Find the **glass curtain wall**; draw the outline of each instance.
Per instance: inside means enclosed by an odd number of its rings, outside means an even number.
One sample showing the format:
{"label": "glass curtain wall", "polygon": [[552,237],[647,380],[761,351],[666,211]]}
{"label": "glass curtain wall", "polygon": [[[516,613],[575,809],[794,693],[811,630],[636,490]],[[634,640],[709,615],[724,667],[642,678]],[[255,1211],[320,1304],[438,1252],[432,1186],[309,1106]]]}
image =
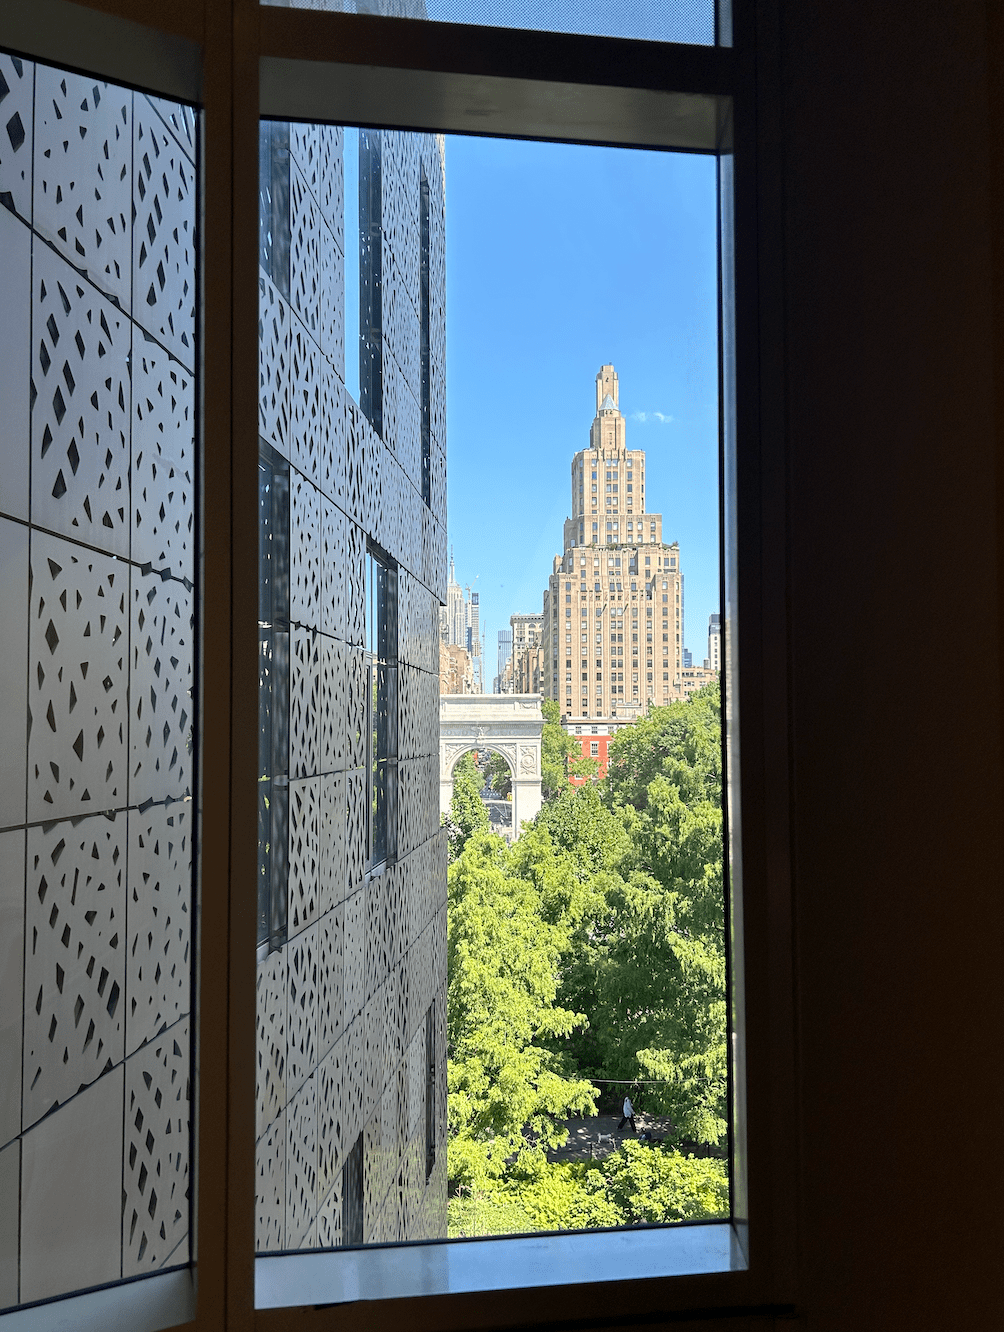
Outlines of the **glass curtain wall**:
{"label": "glass curtain wall", "polygon": [[5,344],[0,369],[0,593],[3,605],[0,821],[0,1309],[189,1263],[196,621],[196,120],[190,107],[0,53],[0,289]]}

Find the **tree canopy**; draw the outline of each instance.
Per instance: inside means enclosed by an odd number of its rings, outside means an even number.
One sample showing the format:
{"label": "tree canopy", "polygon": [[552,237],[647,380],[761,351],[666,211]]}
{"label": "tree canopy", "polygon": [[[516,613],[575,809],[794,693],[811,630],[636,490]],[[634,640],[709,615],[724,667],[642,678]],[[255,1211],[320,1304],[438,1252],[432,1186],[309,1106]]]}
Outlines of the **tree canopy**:
{"label": "tree canopy", "polygon": [[444,821],[447,828],[450,861],[454,860],[462,851],[467,841],[475,832],[488,830],[490,823],[489,815],[480,795],[483,779],[471,752],[462,755],[456,762],[453,769],[453,790],[449,814]]}
{"label": "tree canopy", "polygon": [[541,744],[542,793],[545,801],[552,799],[561,793],[568,785],[566,765],[568,757],[578,752],[578,747],[560,725],[560,706],[556,700],[544,699],[541,705],[544,721]]}
{"label": "tree canopy", "polygon": [[545,921],[538,887],[514,872],[506,842],[493,834],[476,833],[470,839],[448,872],[448,1073],[450,1138],[447,1167],[451,1184],[479,1185],[501,1176],[510,1157],[521,1162],[565,1141],[564,1118],[594,1107],[593,1089],[587,1081],[565,1075],[564,1060],[540,1039],[566,1036],[582,1017],[556,1004],[558,961],[567,941],[561,923]]}
{"label": "tree canopy", "polygon": [[623,1224],[723,1214],[728,1200],[724,1164],[626,1143],[602,1164],[548,1161],[547,1152],[562,1143],[568,1116],[592,1110],[602,1080],[644,1081],[643,1109],[670,1117],[677,1140],[716,1144],[725,1139],[727,1073],[720,697],[715,685],[623,728],[610,746],[607,776],[574,789],[567,783],[566,760],[577,748],[558,724],[557,704],[545,701],[545,773],[550,763],[551,789],[537,817],[511,847],[486,831],[468,805],[469,787],[455,788],[449,881],[449,1179],[454,1196],[504,1230]]}
{"label": "tree canopy", "polygon": [[496,752],[491,752],[488,762],[487,771],[487,780],[492,790],[503,799],[507,799],[511,796],[512,784],[512,772],[506,759],[500,754]]}

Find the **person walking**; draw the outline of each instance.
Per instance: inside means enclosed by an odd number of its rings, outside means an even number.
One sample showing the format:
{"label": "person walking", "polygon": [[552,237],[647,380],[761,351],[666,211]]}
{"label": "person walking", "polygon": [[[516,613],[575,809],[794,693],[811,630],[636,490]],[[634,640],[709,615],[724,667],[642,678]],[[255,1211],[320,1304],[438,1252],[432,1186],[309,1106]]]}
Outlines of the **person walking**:
{"label": "person walking", "polygon": [[636,1127],[633,1107],[629,1095],[626,1094],[623,1103],[623,1116],[618,1126],[618,1133],[622,1130],[625,1124],[629,1122],[631,1126],[632,1132],[637,1132]]}

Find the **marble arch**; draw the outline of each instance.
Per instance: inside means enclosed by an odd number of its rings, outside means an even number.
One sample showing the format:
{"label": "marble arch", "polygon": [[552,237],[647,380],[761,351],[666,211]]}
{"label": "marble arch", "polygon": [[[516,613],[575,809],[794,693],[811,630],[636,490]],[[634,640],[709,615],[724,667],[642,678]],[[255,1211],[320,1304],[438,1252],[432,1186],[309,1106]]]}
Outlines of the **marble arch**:
{"label": "marble arch", "polygon": [[502,755],[512,771],[512,816],[513,838],[518,837],[521,823],[532,819],[541,808],[541,741],[543,722],[539,695],[440,695],[440,809],[444,813],[448,812],[453,786],[453,768],[460,755],[473,749],[489,749]]}

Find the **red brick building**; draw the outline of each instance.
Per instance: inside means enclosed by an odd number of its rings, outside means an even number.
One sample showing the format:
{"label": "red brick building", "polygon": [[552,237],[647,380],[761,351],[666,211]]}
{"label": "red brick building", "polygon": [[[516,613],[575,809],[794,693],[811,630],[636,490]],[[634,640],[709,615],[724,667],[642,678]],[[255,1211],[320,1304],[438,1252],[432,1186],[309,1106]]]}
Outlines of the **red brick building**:
{"label": "red brick building", "polygon": [[[595,721],[572,724],[569,719],[562,723],[566,732],[581,748],[581,757],[597,759],[600,765],[598,776],[603,777],[607,772],[608,746],[622,726],[631,724],[632,720],[603,719]],[[569,780],[572,785],[582,785],[586,778],[570,776]],[[574,761],[577,756],[573,754],[569,757]]]}

